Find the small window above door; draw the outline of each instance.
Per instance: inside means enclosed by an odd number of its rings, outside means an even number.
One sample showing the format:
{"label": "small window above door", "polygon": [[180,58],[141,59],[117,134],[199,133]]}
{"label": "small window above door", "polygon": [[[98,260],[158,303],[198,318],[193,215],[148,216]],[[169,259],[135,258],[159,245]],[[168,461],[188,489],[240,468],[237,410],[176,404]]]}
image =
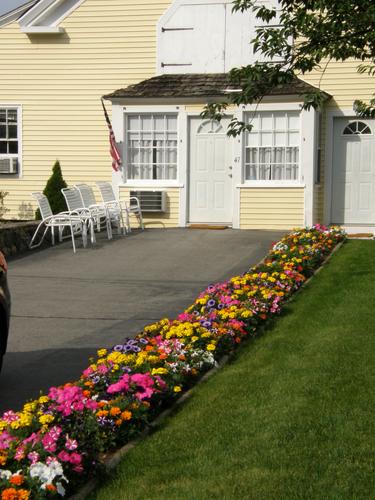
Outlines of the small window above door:
{"label": "small window above door", "polygon": [[343,135],[371,135],[372,133],[370,127],[365,123],[361,121],[353,121],[346,126],[343,132]]}

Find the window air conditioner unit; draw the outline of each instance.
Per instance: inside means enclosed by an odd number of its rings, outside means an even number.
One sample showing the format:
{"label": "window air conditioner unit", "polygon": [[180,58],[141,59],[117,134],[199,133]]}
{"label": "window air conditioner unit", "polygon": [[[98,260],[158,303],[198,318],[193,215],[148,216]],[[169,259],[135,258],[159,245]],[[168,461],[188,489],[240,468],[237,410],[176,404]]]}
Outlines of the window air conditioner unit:
{"label": "window air conditioner unit", "polygon": [[147,191],[130,191],[130,197],[134,196],[138,198],[142,212],[166,212],[166,191],[153,191],[149,190]]}
{"label": "window air conditioner unit", "polygon": [[18,159],[16,158],[0,158],[0,174],[17,174],[18,172]]}

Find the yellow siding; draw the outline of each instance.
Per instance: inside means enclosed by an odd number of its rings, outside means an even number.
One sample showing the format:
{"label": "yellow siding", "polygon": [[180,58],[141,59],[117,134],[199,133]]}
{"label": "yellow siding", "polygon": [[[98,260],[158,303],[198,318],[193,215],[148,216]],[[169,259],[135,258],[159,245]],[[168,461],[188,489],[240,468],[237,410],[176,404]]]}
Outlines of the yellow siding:
{"label": "yellow siding", "polygon": [[[0,189],[10,192],[5,201],[7,208],[12,209],[6,216],[14,218],[32,216],[34,206],[29,192],[43,189],[56,159],[60,160],[64,178],[68,184],[111,179],[111,163],[108,151],[108,134],[100,103],[101,96],[114,90],[155,75],[156,59],[156,22],[169,5],[170,1],[150,0],[87,0],[60,24],[67,32],[63,35],[28,35],[21,33],[18,24],[14,23],[0,29],[0,55],[1,67],[0,90],[0,104],[22,104],[23,120],[23,168],[22,179],[0,177]],[[107,111],[111,113],[110,104]]]}
{"label": "yellow siding", "polygon": [[[177,227],[179,224],[179,196],[180,192],[179,188],[169,188],[162,191],[167,191],[167,200],[166,213],[144,214],[144,222],[146,227],[153,228],[160,228]],[[120,200],[124,200],[128,201],[130,190],[130,188],[120,187]],[[136,227],[136,220],[131,220],[132,227]]]}
{"label": "yellow siding", "polygon": [[304,225],[304,188],[241,188],[240,197],[240,229],[290,229],[296,227],[300,227]]}
{"label": "yellow siding", "polygon": [[367,75],[358,74],[356,70],[361,61],[350,60],[342,62],[331,61],[324,72],[325,63],[321,64],[322,69],[303,76],[301,78],[311,84],[322,89],[334,97],[328,103],[328,107],[341,107],[352,108],[353,102],[356,99],[368,100],[374,92],[374,78]]}

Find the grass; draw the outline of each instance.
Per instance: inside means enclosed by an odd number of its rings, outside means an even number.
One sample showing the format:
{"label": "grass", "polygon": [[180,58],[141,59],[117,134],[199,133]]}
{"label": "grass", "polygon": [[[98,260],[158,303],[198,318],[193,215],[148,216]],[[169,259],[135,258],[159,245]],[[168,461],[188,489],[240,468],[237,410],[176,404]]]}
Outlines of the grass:
{"label": "grass", "polygon": [[207,382],[196,388],[193,397],[155,433],[142,442],[127,455],[119,466],[90,499],[96,500],[127,499],[305,499],[375,499],[375,313],[375,241],[349,241],[331,260],[327,266],[287,308],[286,312],[264,336],[242,347],[234,360]]}

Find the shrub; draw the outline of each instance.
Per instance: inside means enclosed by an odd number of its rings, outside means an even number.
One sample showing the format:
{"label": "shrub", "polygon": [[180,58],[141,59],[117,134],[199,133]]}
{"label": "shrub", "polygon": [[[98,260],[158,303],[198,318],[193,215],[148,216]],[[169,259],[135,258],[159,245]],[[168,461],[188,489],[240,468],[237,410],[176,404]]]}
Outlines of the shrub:
{"label": "shrub", "polygon": [[[45,188],[43,192],[48,199],[53,213],[55,214],[67,210],[66,204],[61,189],[67,187],[67,185],[63,178],[60,164],[57,159],[54,165],[51,176],[48,180]],[[37,220],[41,219],[41,215],[39,209],[36,212],[35,217]]]}
{"label": "shrub", "polygon": [[0,219],[2,219],[4,215],[10,209],[7,209],[4,205],[4,200],[5,198],[8,194],[8,192],[0,190]]}

